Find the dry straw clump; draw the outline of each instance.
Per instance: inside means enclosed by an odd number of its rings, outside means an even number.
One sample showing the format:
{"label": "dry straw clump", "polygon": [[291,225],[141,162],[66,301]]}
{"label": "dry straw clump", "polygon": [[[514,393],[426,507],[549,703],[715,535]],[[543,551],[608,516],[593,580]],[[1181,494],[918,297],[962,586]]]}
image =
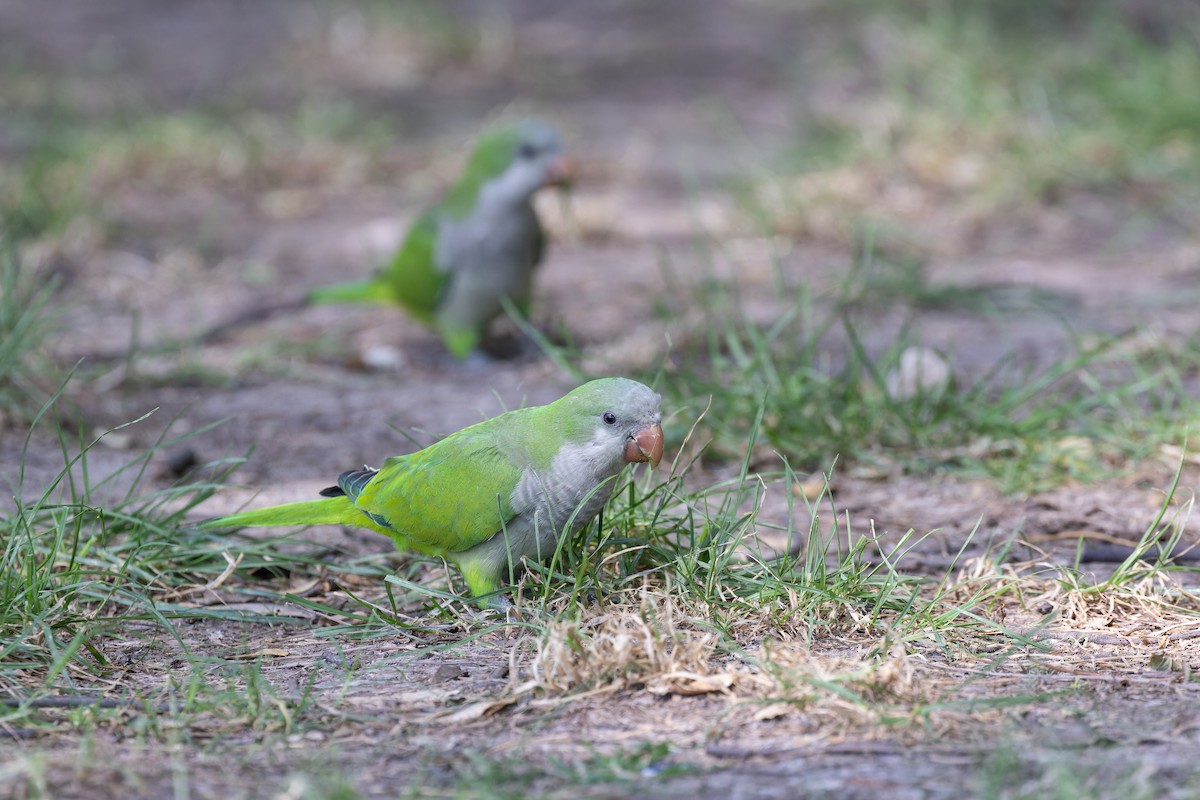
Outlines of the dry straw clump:
{"label": "dry straw clump", "polygon": [[908,699],[924,699],[917,686],[916,670],[903,643],[883,641],[868,650],[869,655],[816,653],[808,646],[795,642],[765,641],[756,660],[760,668],[757,674],[756,694],[761,697],[805,704],[828,700],[837,705],[860,710],[870,701],[894,701]]}
{"label": "dry straw clump", "polygon": [[531,666],[534,682],[543,689],[559,693],[603,687],[621,688],[676,674],[690,674],[699,678],[709,674],[709,665],[715,655],[717,641],[715,636],[688,623],[686,629],[679,627],[678,614],[668,597],[660,596],[656,598],[646,597],[640,606],[609,606],[597,615],[578,621],[558,620],[549,626]]}
{"label": "dry straw clump", "polygon": [[818,653],[802,642],[757,638],[737,654],[725,652],[717,636],[678,610],[667,595],[645,596],[639,605],[611,606],[589,618],[576,621],[558,620],[549,626],[530,665],[526,690],[535,689],[559,695],[638,688],[656,694],[693,695],[718,693],[734,702],[751,701],[757,709],[764,700],[771,708],[781,705],[778,713],[803,708],[845,720],[865,721],[876,718],[875,706],[924,700],[925,691],[903,643],[876,639],[853,646],[837,645],[838,653]]}
{"label": "dry straw clump", "polygon": [[978,615],[993,619],[1000,625],[1013,624],[1012,616],[1024,620],[1031,615],[1050,615],[1051,628],[1074,630],[1129,630],[1160,627],[1194,619],[1200,608],[1200,597],[1181,582],[1178,576],[1151,563],[1139,562],[1124,570],[1121,578],[1098,584],[1087,584],[1077,575],[1052,562],[1029,562],[1001,564],[986,557],[966,560],[963,568],[940,596],[944,603],[960,605]]}

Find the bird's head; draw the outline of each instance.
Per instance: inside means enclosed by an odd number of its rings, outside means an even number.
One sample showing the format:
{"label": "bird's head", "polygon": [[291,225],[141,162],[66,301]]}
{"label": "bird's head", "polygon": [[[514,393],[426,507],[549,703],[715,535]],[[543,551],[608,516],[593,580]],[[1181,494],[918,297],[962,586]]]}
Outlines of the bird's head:
{"label": "bird's head", "polygon": [[486,192],[493,200],[502,204],[527,202],[536,191],[547,186],[565,187],[570,183],[571,169],[565,155],[562,139],[554,127],[543,120],[529,119],[494,128],[485,133],[476,144],[462,178],[448,196],[449,206],[463,213],[473,207],[480,194]]}
{"label": "bird's head", "polygon": [[625,463],[649,463],[656,467],[663,457],[664,447],[659,395],[639,382],[622,378],[604,378],[589,382],[567,394],[556,403],[570,430],[570,437],[587,446],[598,460],[608,461],[618,467]]}
{"label": "bird's head", "polygon": [[508,171],[520,174],[523,185],[534,186],[533,190],[551,186],[565,188],[569,186],[573,177],[573,168],[565,153],[562,140],[557,130],[548,123],[540,120],[527,120],[513,126],[517,137]]}

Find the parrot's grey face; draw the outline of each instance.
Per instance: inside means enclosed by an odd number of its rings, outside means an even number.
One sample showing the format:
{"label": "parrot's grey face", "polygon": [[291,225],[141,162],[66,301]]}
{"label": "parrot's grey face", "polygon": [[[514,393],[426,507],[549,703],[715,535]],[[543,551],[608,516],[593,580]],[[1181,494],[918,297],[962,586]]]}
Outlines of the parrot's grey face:
{"label": "parrot's grey face", "polygon": [[601,477],[611,476],[625,464],[648,462],[657,467],[663,455],[664,444],[661,423],[660,396],[650,388],[636,381],[616,377],[593,380],[577,388],[552,404],[563,413],[563,427],[569,430],[564,451],[570,451],[575,462],[592,464],[595,473]]}
{"label": "parrot's grey face", "polygon": [[644,386],[637,385],[637,390],[629,393],[616,402],[607,403],[604,408],[597,416],[597,424],[594,430],[592,444],[609,452],[620,452],[622,460],[627,463],[641,463],[648,462],[656,467],[662,459],[664,448],[664,439],[661,425],[660,396]]}
{"label": "parrot's grey face", "polygon": [[494,185],[489,188],[513,200],[525,200],[539,189],[550,185],[565,186],[569,179],[569,167],[566,160],[562,141],[556,130],[548,124],[539,122],[527,122],[523,128],[521,139],[515,147],[509,167],[494,180]]}

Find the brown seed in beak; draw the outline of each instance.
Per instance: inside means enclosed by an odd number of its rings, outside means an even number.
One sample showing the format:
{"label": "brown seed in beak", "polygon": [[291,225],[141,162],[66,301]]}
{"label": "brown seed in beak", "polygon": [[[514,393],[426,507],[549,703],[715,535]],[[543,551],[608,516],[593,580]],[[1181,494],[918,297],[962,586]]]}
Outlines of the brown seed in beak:
{"label": "brown seed in beak", "polygon": [[664,448],[664,435],[660,424],[654,423],[643,427],[633,432],[627,439],[624,456],[627,463],[640,463],[649,462],[656,468],[662,459]]}
{"label": "brown seed in beak", "polygon": [[543,186],[554,186],[562,188],[566,188],[570,186],[574,177],[574,167],[570,160],[565,156],[560,156],[548,166]]}

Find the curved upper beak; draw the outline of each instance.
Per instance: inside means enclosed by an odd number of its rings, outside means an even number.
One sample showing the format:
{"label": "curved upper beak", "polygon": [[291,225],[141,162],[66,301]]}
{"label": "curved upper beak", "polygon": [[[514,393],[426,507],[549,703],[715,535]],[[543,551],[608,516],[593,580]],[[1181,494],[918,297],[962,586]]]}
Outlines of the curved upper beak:
{"label": "curved upper beak", "polygon": [[625,450],[625,462],[630,463],[637,463],[650,462],[653,466],[657,467],[662,458],[664,450],[664,436],[660,423],[653,423],[644,426],[630,434],[626,441]]}
{"label": "curved upper beak", "polygon": [[565,188],[570,186],[574,178],[574,166],[567,156],[561,155],[549,164],[543,186],[553,186]]}

